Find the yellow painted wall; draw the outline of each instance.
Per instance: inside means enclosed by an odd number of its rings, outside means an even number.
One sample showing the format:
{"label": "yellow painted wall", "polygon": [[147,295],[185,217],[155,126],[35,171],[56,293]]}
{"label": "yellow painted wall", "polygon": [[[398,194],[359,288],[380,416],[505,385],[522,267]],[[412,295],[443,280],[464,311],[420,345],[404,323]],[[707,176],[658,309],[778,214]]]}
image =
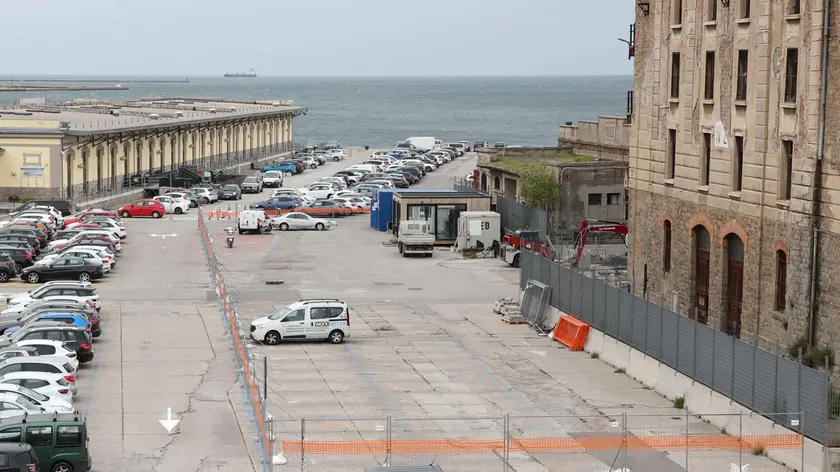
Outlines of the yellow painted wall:
{"label": "yellow painted wall", "polygon": [[[0,158],[0,187],[51,187],[50,177],[51,165],[50,146],[60,146],[60,139],[28,138],[0,138],[0,145],[4,150]],[[43,168],[43,177],[26,177],[21,168]]]}

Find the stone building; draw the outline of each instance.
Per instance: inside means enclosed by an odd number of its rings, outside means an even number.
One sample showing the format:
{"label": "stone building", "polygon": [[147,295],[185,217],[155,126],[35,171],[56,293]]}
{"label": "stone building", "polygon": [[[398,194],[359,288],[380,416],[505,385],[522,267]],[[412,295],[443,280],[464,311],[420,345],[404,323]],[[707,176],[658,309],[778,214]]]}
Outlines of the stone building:
{"label": "stone building", "polygon": [[629,150],[630,124],[625,117],[603,116],[598,121],[580,120],[576,125],[569,122],[559,127],[558,147],[565,148],[571,148],[572,154],[590,156],[600,159],[627,161]]}
{"label": "stone building", "polygon": [[636,3],[634,102],[630,139],[630,266],[636,292],[657,301],[664,297],[666,305],[711,326],[767,348],[779,345],[784,352],[800,338],[834,347],[840,344],[838,314],[840,236],[840,51],[837,41],[825,43],[827,30],[837,32],[840,10],[831,11],[824,26],[824,0],[653,0]]}

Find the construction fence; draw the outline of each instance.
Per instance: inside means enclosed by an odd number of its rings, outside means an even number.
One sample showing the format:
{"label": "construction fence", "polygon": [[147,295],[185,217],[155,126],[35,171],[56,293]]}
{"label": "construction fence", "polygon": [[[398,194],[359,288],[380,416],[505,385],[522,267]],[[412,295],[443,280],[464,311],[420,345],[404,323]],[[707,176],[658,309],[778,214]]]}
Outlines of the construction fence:
{"label": "construction fence", "polygon": [[[781,425],[797,431],[822,444],[827,444],[829,415],[829,377],[824,373],[784,358],[778,352],[772,353],[674,312],[665,307],[664,300],[653,302],[635,295],[624,287],[613,286],[596,278],[594,273],[587,274],[557,263],[533,252],[522,251],[520,285],[523,290],[531,279],[546,284],[550,291],[548,299],[551,306],[577,318],[606,334],[664,363],[681,373]],[[798,421],[779,411],[802,412],[805,421]]]}
{"label": "construction fence", "polygon": [[231,295],[229,287],[225,282],[219,261],[216,257],[210,232],[205,223],[205,216],[199,206],[198,210],[198,227],[203,251],[209,270],[210,284],[216,292],[218,298],[219,310],[223,327],[233,343],[233,351],[239,373],[239,380],[243,390],[243,397],[249,410],[249,416],[257,437],[257,449],[260,455],[260,464],[262,472],[271,471],[272,445],[269,435],[272,427],[270,418],[267,414],[265,406],[265,396],[260,388],[260,383],[257,377],[258,366],[253,362],[249,347],[241,333],[241,324],[236,310],[235,299]]}
{"label": "construction fence", "polygon": [[786,467],[763,456],[783,450],[798,469],[805,456],[803,436],[795,433],[763,435],[743,435],[744,423],[751,418],[746,415],[719,415],[728,426],[724,433],[692,414],[633,415],[625,412],[614,416],[524,416],[504,415],[495,417],[395,419],[391,417],[371,418],[278,420],[274,422],[275,450],[280,451],[287,462],[279,470],[312,471],[362,471],[368,468],[437,464],[446,472],[540,470],[673,470],[679,467],[687,471],[711,471],[730,470],[736,464],[739,470],[762,471],[788,471]]}

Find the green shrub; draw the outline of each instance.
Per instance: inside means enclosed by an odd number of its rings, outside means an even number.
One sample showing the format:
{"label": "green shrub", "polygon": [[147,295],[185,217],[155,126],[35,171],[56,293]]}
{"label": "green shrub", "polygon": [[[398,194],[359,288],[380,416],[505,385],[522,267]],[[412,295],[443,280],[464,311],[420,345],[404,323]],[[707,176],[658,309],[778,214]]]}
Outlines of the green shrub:
{"label": "green shrub", "polygon": [[673,404],[675,409],[684,409],[685,407],[685,401],[686,399],[684,395],[675,398]]}
{"label": "green shrub", "polygon": [[802,337],[788,347],[787,354],[791,359],[798,360],[800,348],[802,351],[802,364],[808,367],[815,368],[825,367],[826,358],[828,358],[828,368],[831,369],[834,365],[834,352],[828,345],[816,346],[810,346],[806,338]]}

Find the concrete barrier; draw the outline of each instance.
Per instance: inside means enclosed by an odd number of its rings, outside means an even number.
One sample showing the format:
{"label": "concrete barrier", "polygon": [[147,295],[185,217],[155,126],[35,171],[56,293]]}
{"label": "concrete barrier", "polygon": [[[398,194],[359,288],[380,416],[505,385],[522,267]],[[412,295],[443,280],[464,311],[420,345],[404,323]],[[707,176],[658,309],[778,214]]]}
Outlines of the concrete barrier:
{"label": "concrete barrier", "polygon": [[[721,430],[738,431],[745,435],[786,434],[796,433],[783,425],[776,423],[702,384],[680,373],[666,364],[591,327],[584,348],[585,352],[598,354],[600,360],[618,369],[623,369],[627,375],[670,400],[683,396],[685,409]],[[828,472],[832,470],[832,459],[835,454],[818,442],[805,438],[804,451],[805,463],[804,472]],[[766,450],[766,456],[792,469],[802,472],[802,450]],[[546,315],[546,324],[553,327],[564,313],[549,305]],[[739,414],[741,419],[740,424],[730,424]],[[520,301],[523,294],[520,290]]]}

